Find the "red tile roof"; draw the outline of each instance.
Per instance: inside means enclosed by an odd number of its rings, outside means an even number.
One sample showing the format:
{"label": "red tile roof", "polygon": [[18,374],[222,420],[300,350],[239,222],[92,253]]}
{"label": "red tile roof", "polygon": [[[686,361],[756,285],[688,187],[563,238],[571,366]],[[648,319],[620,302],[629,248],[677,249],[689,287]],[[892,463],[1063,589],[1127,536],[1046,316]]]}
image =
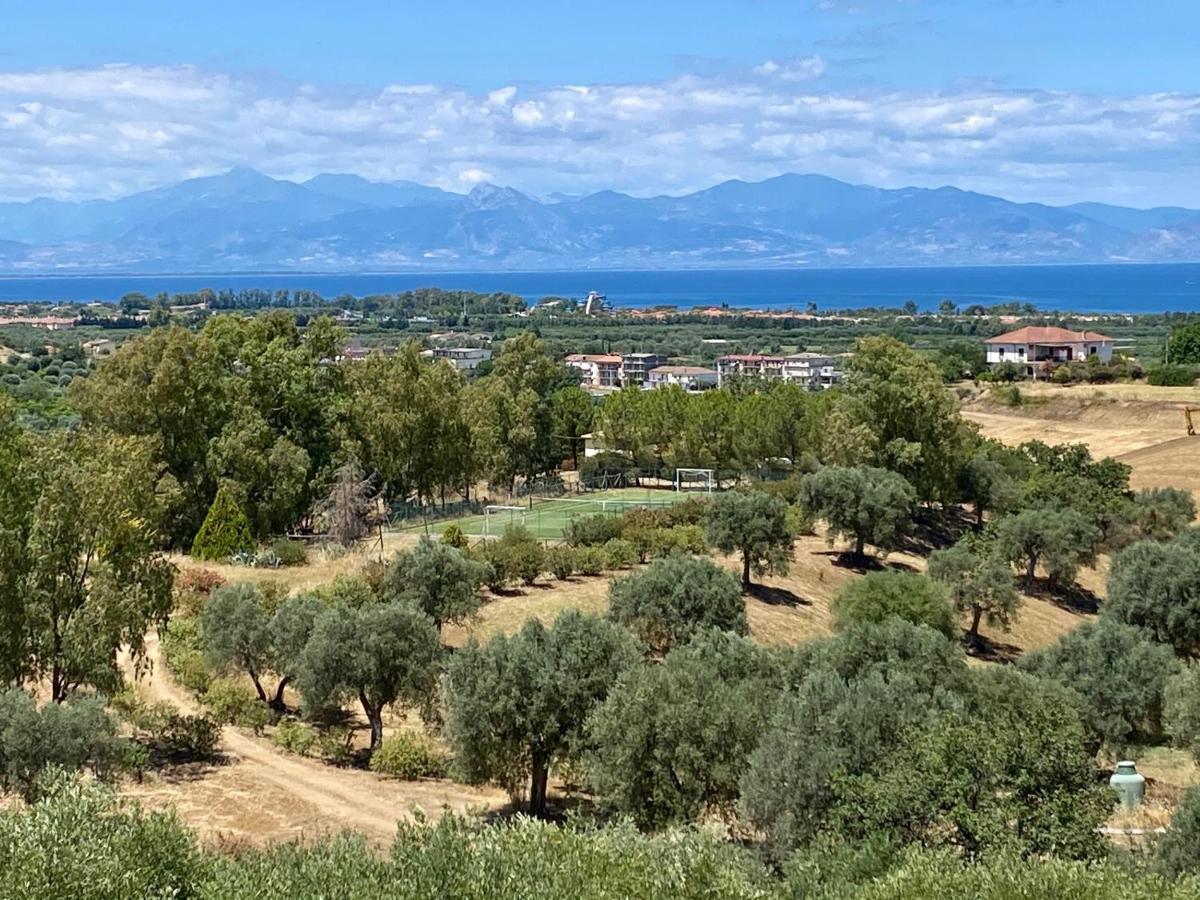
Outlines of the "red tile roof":
{"label": "red tile roof", "polygon": [[1057,327],[1028,326],[1023,328],[988,339],[984,343],[993,344],[1052,344],[1083,343],[1091,341],[1113,342],[1114,339],[1099,333],[1086,331],[1077,332]]}

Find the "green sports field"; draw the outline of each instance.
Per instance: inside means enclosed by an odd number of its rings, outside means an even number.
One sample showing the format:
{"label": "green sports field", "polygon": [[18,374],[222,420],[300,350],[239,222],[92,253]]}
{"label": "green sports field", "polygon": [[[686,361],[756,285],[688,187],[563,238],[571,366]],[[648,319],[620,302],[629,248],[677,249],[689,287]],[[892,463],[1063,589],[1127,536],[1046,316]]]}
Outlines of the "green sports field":
{"label": "green sports field", "polygon": [[[619,515],[632,508],[640,506],[658,507],[671,505],[689,494],[668,490],[652,490],[637,488],[624,488],[594,492],[572,497],[544,499],[533,498],[531,507],[528,500],[523,501],[520,509],[493,510],[490,514],[469,516],[430,524],[430,529],[440,531],[452,524],[458,525],[466,534],[475,536],[500,535],[510,525],[522,525],[538,538],[548,540],[561,538],[568,523],[573,518],[598,514]],[[419,530],[426,526],[420,525],[407,530]]]}

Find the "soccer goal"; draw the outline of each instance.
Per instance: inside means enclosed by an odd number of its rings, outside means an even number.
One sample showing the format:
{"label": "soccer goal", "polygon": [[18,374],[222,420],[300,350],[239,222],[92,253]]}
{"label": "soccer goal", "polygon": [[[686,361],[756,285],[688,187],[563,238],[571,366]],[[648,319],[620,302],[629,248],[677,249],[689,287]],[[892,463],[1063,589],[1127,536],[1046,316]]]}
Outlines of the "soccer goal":
{"label": "soccer goal", "polygon": [[[529,511],[523,506],[489,505],[484,508],[484,524],[483,535],[489,535],[502,532],[506,528],[513,524],[525,525],[525,514]],[[499,529],[494,533],[493,528]]]}
{"label": "soccer goal", "polygon": [[675,491],[700,490],[710,494],[714,488],[714,470],[710,469],[690,468],[678,468],[675,472]]}

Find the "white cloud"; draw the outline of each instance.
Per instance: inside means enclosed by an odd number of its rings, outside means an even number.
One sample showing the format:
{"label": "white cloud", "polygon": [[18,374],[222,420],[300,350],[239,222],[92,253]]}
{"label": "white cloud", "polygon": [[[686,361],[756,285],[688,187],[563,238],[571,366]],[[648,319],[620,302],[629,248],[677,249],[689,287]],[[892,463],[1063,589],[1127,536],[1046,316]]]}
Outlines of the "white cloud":
{"label": "white cloud", "polygon": [[181,67],[110,66],[0,73],[0,199],[113,196],[239,165],[253,166],[277,177],[304,178],[323,171],[354,172],[373,179],[410,179],[462,191],[486,179],[540,194],[613,188],[639,194],[692,190],[726,177],[761,178],[787,171],[814,172],[885,186],[949,184],[1024,199],[1066,202],[1087,197],[1123,202],[1200,204],[1200,96],[1187,94],[1108,96],[984,87],[949,91],[822,90],[820,57],[768,61],[739,75],[708,77],[689,75],[652,83],[501,87],[479,94],[448,85],[391,85],[375,90],[332,89]]}

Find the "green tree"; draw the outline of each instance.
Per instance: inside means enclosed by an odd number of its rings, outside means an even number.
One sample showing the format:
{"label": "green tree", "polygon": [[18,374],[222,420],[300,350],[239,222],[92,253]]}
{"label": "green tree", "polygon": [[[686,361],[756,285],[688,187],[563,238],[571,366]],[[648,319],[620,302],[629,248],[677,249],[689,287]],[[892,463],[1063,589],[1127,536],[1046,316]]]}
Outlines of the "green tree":
{"label": "green tree", "polygon": [[1196,509],[1194,499],[1190,491],[1167,487],[1141,490],[1134,496],[1131,514],[1131,522],[1137,535],[1146,539],[1162,541],[1170,540],[1188,528],[1195,519]]}
{"label": "green tree", "polygon": [[1200,761],[1200,666],[1189,665],[1168,680],[1163,696],[1163,725],[1175,745],[1189,750],[1194,758]]}
{"label": "green tree", "polygon": [[1145,629],[1157,640],[1173,647],[1178,654],[1194,659],[1200,656],[1200,558],[1187,536],[1165,544],[1151,541],[1138,542],[1123,550],[1113,558],[1108,583],[1108,596],[1101,608],[1102,616]]}
{"label": "green tree", "polygon": [[1200,875],[1200,788],[1190,787],[1185,792],[1171,819],[1167,833],[1160,838],[1154,848],[1154,864],[1157,869],[1172,878]]}
{"label": "green tree", "polygon": [[613,581],[609,590],[609,619],[629,628],[648,646],[658,652],[666,652],[674,646],[686,643],[697,632],[710,627],[743,635],[749,633],[745,607],[736,577],[708,559],[675,553],[653,561],[643,570]]}
{"label": "green tree", "polygon": [[744,589],[751,587],[751,572],[761,575],[771,571],[786,574],[793,547],[793,537],[787,525],[787,505],[781,498],[757,491],[732,491],[716,495],[710,504],[705,519],[705,537],[709,543],[724,553],[740,553],[742,560],[742,582]]}
{"label": "green tree", "polygon": [[970,858],[1003,850],[1026,857],[1100,858],[1105,850],[1105,839],[1096,832],[1111,812],[1112,796],[1095,778],[1094,761],[1084,745],[1083,730],[1065,689],[1010,670],[997,669],[975,675],[976,688],[969,707],[906,732],[863,773],[839,775],[835,787],[835,809],[828,828],[852,840],[887,832],[904,844],[954,848]]}
{"label": "green tree", "polygon": [[549,398],[553,436],[557,450],[555,454],[561,458],[570,457],[575,470],[579,469],[579,457],[584,435],[592,431],[596,407],[592,397],[578,386],[570,385],[558,389]]}
{"label": "green tree", "polygon": [[1039,565],[1043,567],[1053,585],[1072,582],[1079,567],[1092,561],[1102,537],[1102,531],[1074,509],[1038,507],[1022,510],[999,520],[995,527],[995,549],[1001,557],[1024,570],[1026,590],[1032,592],[1036,586],[1036,572]]}
{"label": "green tree", "polygon": [[252,552],[255,546],[249,521],[231,492],[223,486],[218,492],[192,544],[192,555],[198,559],[215,560],[224,560],[239,552]]}
{"label": "green tree", "polygon": [[1167,351],[1168,363],[1175,365],[1195,365],[1200,364],[1200,322],[1191,322],[1176,326],[1171,331]]}
{"label": "green tree", "polygon": [[1076,693],[1081,720],[1090,743],[1097,747],[1103,744],[1120,754],[1130,742],[1158,740],[1163,732],[1164,694],[1168,681],[1180,667],[1169,647],[1152,641],[1139,629],[1108,619],[1095,622],[1088,622],[1061,637],[1057,643],[1022,657],[1019,666],[1033,674],[1052,679]]}
{"label": "green tree", "polygon": [[244,671],[250,676],[260,701],[267,703],[268,697],[261,680],[271,662],[271,617],[266,610],[261,592],[251,583],[236,583],[217,588],[202,609],[200,617],[202,642],[205,662],[211,669],[221,672],[237,669]]}
{"label": "green tree", "polygon": [[979,628],[982,620],[986,620],[990,627],[1000,627],[1007,630],[1015,619],[1020,608],[1021,599],[1014,585],[1011,569],[1005,561],[968,541],[960,541],[951,547],[934,551],[928,559],[927,577],[947,585],[955,610],[971,615],[967,638],[974,646],[979,644]]}
{"label": "green tree", "polygon": [[561,614],[550,629],[531,619],[513,636],[498,636],[481,646],[474,642],[452,655],[446,681],[447,729],[462,776],[471,782],[495,781],[516,794],[523,779],[528,779],[530,813],[540,816],[545,813],[549,770],[555,763],[579,757],[584,749],[584,725],[589,715],[605,698],[621,673],[637,663],[640,654],[630,634],[605,621],[571,611]]}
{"label": "green tree", "polygon": [[959,488],[962,499],[974,504],[978,528],[983,526],[985,514],[989,512],[1005,513],[1014,510],[1022,501],[1022,483],[1027,478],[1032,467],[1024,453],[1015,448],[1007,447],[994,440],[984,440],[976,447],[967,460],[960,474]]}
{"label": "green tree", "polygon": [[270,667],[279,678],[274,696],[270,702],[271,707],[279,711],[284,708],[284,690],[296,677],[307,644],[317,618],[325,610],[325,605],[313,594],[298,594],[286,598],[275,611],[269,624]]}
{"label": "green tree", "polygon": [[781,686],[778,668],[771,653],[747,639],[714,629],[700,632],[691,642],[670,651],[660,665],[637,666],[623,675],[587,724],[595,749],[588,759],[588,771],[599,796],[620,813],[632,817],[639,827],[658,830],[673,823],[693,822],[709,807],[728,807],[736,800],[740,775],[770,716]]}
{"label": "green tree", "polygon": [[873,464],[900,473],[915,489],[920,500],[955,500],[957,478],[969,450],[969,431],[961,419],[955,399],[945,388],[940,374],[931,360],[888,335],[859,338],[846,368],[846,407],[852,421],[866,427],[874,437]]}
{"label": "green tree", "polygon": [[153,476],[152,446],[146,440],[120,437],[88,429],[69,435],[57,435],[39,443],[25,464],[32,479],[26,499],[31,505],[20,547],[9,537],[9,548],[18,550],[20,573],[16,591],[24,645],[19,657],[25,676],[47,680],[53,700],[62,702],[74,688],[89,684],[106,690],[117,683],[116,653],[122,645],[140,659],[148,627],[165,624],[170,608],[174,568],[159,550],[162,540],[156,526],[162,514]]}
{"label": "green tree", "polygon": [[431,617],[439,630],[444,623],[461,623],[474,615],[481,605],[480,588],[485,576],[483,564],[467,558],[461,551],[447,544],[434,541],[423,535],[413,549],[399,552],[388,567],[382,582],[381,592],[385,599],[411,602]]}
{"label": "green tree", "polygon": [[795,655],[796,687],[784,696],[741,777],[740,811],[764,833],[775,857],[782,858],[817,835],[836,802],[833,781],[840,774],[863,774],[897,742],[899,735],[916,725],[934,722],[949,710],[962,708],[967,676],[963,653],[935,631],[893,618],[881,625],[860,626],[799,649]]}
{"label": "green tree", "polygon": [[893,617],[918,625],[926,625],[950,639],[956,638],[957,628],[947,590],[941,585],[921,575],[886,571],[869,573],[863,578],[849,582],[833,600],[833,609],[838,627],[844,629],[866,623],[879,624]]}
{"label": "green tree", "polygon": [[433,690],[440,658],[440,640],[432,620],[416,607],[402,603],[375,603],[358,608],[336,605],[322,612],[315,621],[297,667],[296,682],[308,711],[339,703],[347,697],[357,697],[371,728],[370,748],[374,750],[382,739],[382,714],[386,707],[399,701],[419,706],[427,701]]}
{"label": "green tree", "polygon": [[893,549],[910,526],[915,495],[912,486],[900,475],[880,468],[828,466],[805,477],[801,484],[800,502],[810,514],[826,520],[829,538],[845,537],[854,540],[854,555],[857,560],[865,559],[864,546],[869,543],[883,550]]}

